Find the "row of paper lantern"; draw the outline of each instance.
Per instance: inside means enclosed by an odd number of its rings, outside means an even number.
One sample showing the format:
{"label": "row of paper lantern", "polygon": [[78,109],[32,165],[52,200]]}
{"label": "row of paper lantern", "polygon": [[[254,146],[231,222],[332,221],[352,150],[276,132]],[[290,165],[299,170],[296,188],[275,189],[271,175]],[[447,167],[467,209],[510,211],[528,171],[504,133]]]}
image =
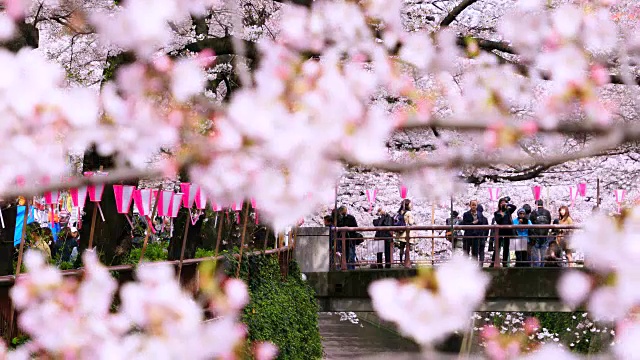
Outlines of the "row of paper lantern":
{"label": "row of paper lantern", "polygon": [[[573,204],[578,195],[586,197],[587,183],[580,183],[575,186],[569,186],[569,191],[571,202]],[[370,211],[371,211],[376,200],[377,193],[377,189],[366,189],[366,194],[367,200],[370,206]],[[489,197],[490,201],[495,201],[499,199],[501,188],[488,187]],[[614,192],[616,199],[616,203],[621,204],[624,200],[626,191],[622,189],[616,189]],[[532,191],[534,200],[538,201],[541,197],[542,186],[532,186]],[[400,184],[399,189],[401,198],[406,199],[408,194],[408,190],[406,186]]]}
{"label": "row of paper lantern", "polygon": [[[157,198],[157,215],[176,218],[181,205],[190,210],[195,203],[196,210],[204,210],[207,205],[207,199],[203,190],[197,185],[189,183],[180,183],[181,192],[177,193],[171,190],[139,189],[131,185],[113,185],[117,211],[121,214],[128,214],[132,203],[136,206],[141,216],[150,216],[154,202]],[[104,190],[104,185],[91,185],[83,187],[69,189],[74,207],[83,208],[86,202],[87,194],[90,201],[95,203],[99,206]],[[57,204],[60,197],[60,191],[54,191],[44,193],[45,204],[52,205]],[[238,201],[228,207],[237,212],[242,209],[243,201]],[[212,211],[219,211],[223,208],[211,200]],[[255,199],[251,199],[252,208],[257,209]]]}

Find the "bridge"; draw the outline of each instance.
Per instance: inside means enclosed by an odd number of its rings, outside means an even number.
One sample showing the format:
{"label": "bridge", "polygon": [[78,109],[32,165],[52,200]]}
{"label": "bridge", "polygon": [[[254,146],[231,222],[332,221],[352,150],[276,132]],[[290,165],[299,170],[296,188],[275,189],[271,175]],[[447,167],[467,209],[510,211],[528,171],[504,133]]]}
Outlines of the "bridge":
{"label": "bridge", "polygon": [[[295,258],[298,262],[310,285],[314,288],[321,311],[340,311],[369,312],[373,311],[367,288],[374,281],[385,278],[394,278],[401,279],[417,275],[416,265],[437,266],[447,259],[426,259],[409,258],[410,262],[395,262],[390,269],[371,268],[377,265],[375,260],[362,260],[354,263],[355,270],[349,270],[344,266],[346,262],[343,257],[342,264],[331,266],[330,259],[335,254],[330,251],[329,228],[310,227],[298,229],[294,249]],[[561,303],[556,288],[557,280],[567,268],[563,267],[502,267],[499,255],[496,261],[490,263],[496,267],[482,267],[491,279],[484,302],[476,311],[561,312],[573,311]],[[438,231],[450,229],[450,226],[437,226],[425,227],[407,227],[410,231]],[[578,229],[574,226],[550,226],[531,225],[522,227],[533,228],[562,229]],[[502,229],[518,228],[521,226],[483,226],[488,230],[494,230],[495,235]],[[371,232],[379,228],[345,228],[346,231]],[[336,233],[338,242],[348,240]],[[454,230],[469,228],[455,225]],[[429,238],[434,242],[437,236],[433,235]],[[376,240],[372,236],[363,239]]]}

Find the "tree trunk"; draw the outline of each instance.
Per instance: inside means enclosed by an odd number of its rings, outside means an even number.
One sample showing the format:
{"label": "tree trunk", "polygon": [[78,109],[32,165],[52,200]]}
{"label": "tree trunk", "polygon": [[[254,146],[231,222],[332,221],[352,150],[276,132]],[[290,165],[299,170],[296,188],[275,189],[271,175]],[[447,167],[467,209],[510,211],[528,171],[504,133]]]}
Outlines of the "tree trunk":
{"label": "tree trunk", "polygon": [[[106,264],[112,264],[114,259],[128,250],[127,245],[131,241],[126,241],[131,236],[131,228],[124,215],[117,212],[112,184],[106,184],[104,190],[102,200],[100,204],[106,221],[102,221],[98,209],[95,225],[93,244],[101,258],[101,261]],[[85,214],[82,219],[82,226],[80,230],[80,254],[88,247],[91,228],[92,216],[91,216],[97,203],[91,202],[88,197],[84,210]],[[101,166],[107,169],[113,167],[113,157],[100,157],[94,148],[86,152],[83,161],[83,171],[94,171],[99,170]],[[138,181],[133,181],[127,184],[136,185]]]}

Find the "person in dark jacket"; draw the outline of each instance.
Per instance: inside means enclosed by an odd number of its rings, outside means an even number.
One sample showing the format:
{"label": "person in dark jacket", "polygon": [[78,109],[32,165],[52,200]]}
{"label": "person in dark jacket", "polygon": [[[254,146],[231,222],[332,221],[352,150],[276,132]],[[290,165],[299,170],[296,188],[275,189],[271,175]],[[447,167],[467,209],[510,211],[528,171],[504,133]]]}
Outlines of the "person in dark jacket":
{"label": "person in dark jacket", "polygon": [[[542,262],[548,249],[550,240],[549,235],[549,229],[532,229],[530,238],[533,245],[531,256],[531,259],[534,267],[542,267]],[[551,213],[543,207],[544,203],[542,199],[537,200],[537,209],[532,212],[529,218],[532,224],[541,225],[550,225],[552,220]]]}
{"label": "person in dark jacket", "polygon": [[[71,260],[71,255],[74,249],[77,245],[77,229],[68,227],[61,230],[58,236],[58,240],[56,244],[56,254],[60,256],[60,261],[67,262]],[[71,231],[75,229],[76,236],[73,235]]]}
{"label": "person in dark jacket", "polygon": [[[346,256],[347,262],[347,269],[355,269],[356,255],[355,249],[357,240],[360,237],[358,233],[354,231],[341,231],[340,233],[346,237],[347,241],[345,252],[346,253],[342,256]],[[358,227],[357,221],[353,215],[349,214],[346,206],[341,206],[338,210],[338,227]]]}
{"label": "person in dark jacket", "polygon": [[[469,250],[471,250],[471,254],[473,258],[478,260],[482,267],[484,260],[484,252],[488,230],[472,229],[464,231],[463,249],[465,257],[469,255]],[[483,214],[483,209],[481,205],[478,205],[477,200],[473,200],[469,202],[470,210],[464,213],[461,225],[488,225],[488,219]]]}
{"label": "person in dark jacket", "polygon": [[[504,197],[499,200],[498,211],[494,212],[494,218],[496,225],[513,225],[512,214],[516,211],[517,207],[513,204],[509,204],[510,200],[510,197]],[[498,230],[499,244],[495,244],[494,247],[493,261],[495,264],[496,255],[500,250],[499,245],[503,247],[502,262],[502,266],[507,267],[508,265],[510,249],[510,240],[514,235],[513,230],[501,229],[503,230]]]}
{"label": "person in dark jacket", "polygon": [[[393,241],[393,236],[391,231],[384,230],[380,230],[376,231],[374,236],[378,241],[383,240],[384,242],[384,250],[385,268],[391,268],[391,248]],[[383,208],[379,208],[377,212],[377,218],[373,220],[373,226],[393,226],[393,219]],[[377,264],[378,268],[382,268],[382,252],[377,252]]]}

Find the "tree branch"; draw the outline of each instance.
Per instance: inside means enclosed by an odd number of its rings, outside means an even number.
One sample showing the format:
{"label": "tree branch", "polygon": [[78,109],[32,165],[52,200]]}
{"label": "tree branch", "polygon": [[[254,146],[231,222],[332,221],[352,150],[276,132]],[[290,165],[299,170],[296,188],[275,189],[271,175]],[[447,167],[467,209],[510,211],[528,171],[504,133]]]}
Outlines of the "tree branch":
{"label": "tree branch", "polygon": [[534,166],[534,165],[551,167],[557,165],[567,162],[596,155],[617,147],[626,142],[639,140],[629,134],[625,134],[619,129],[610,133],[606,136],[597,140],[590,146],[580,151],[546,157],[535,157],[525,158],[520,154],[506,154],[496,157],[491,157],[486,154],[482,154],[471,156],[466,152],[462,152],[446,156],[440,156],[436,159],[422,160],[409,163],[399,163],[393,162],[364,165],[357,162],[352,159],[342,157],[338,159],[350,166],[361,166],[384,171],[399,173],[410,173],[425,168],[463,168],[468,166],[479,167],[485,167],[497,164],[506,164],[512,166]]}
{"label": "tree branch", "polygon": [[473,4],[479,0],[464,0],[459,4],[441,21],[440,26],[443,27],[449,26],[456,19],[458,15],[464,11],[465,9]]}
{"label": "tree branch", "polygon": [[[200,52],[205,49],[211,49],[217,55],[228,55],[235,54],[234,46],[233,45],[234,41],[233,36],[228,36],[217,38],[208,38],[194,42],[185,46],[184,50],[188,50],[194,52]],[[258,56],[257,45],[253,42],[239,39],[237,40],[244,43],[245,52],[245,56],[253,60],[257,60]]]}

